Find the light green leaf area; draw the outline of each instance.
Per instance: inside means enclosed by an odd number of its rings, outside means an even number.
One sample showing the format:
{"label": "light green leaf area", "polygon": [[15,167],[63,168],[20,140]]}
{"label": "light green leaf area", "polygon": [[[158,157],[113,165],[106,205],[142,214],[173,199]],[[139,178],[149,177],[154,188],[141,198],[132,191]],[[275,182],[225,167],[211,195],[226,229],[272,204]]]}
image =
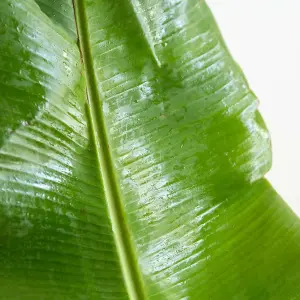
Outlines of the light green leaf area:
{"label": "light green leaf area", "polygon": [[73,0],[0,0],[0,299],[88,299],[219,300],[264,299],[279,300],[300,299],[300,244],[299,219],[264,178],[271,165],[270,136],[257,109],[258,100],[251,90],[241,70],[229,54],[207,4],[201,0]]}

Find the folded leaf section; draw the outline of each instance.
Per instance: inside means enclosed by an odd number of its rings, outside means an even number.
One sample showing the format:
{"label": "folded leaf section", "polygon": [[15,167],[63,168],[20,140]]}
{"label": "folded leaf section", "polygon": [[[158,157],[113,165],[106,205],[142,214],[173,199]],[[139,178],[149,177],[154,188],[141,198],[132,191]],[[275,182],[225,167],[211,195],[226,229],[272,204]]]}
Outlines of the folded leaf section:
{"label": "folded leaf section", "polygon": [[[296,269],[299,268],[299,221],[263,177],[271,166],[270,137],[257,108],[258,100],[249,87],[242,72],[228,52],[210,11],[204,1],[137,1],[122,0],[118,1],[85,1],[91,50],[107,135],[126,214],[149,299],[267,299],[298,296]],[[282,283],[277,282],[280,275],[290,279]]]}

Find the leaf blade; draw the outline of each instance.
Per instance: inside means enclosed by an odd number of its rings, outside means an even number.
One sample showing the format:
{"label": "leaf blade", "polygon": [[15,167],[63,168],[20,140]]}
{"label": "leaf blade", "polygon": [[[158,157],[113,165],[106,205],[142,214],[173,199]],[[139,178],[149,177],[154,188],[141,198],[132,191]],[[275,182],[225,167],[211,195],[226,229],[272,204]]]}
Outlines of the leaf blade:
{"label": "leaf blade", "polygon": [[[1,2],[2,7],[13,2],[18,5],[12,10],[29,24],[45,23],[46,28],[38,26],[22,33],[15,28],[12,33],[19,37],[37,36],[38,44],[25,41],[25,46],[33,47],[40,57],[46,57],[47,68],[46,79],[38,71],[43,61],[22,56],[24,62],[36,62],[28,75],[20,75],[27,82],[34,81],[33,94],[39,102],[46,95],[44,106],[30,108],[33,120],[24,122],[25,111],[17,102],[15,106],[24,113],[19,120],[16,116],[17,131],[4,136],[1,152],[1,221],[5,224],[0,250],[6,277],[1,283],[7,285],[3,293],[12,299],[21,295],[29,299],[44,297],[60,299],[72,298],[128,299],[121,278],[138,290],[145,286],[146,299],[230,299],[234,297],[244,299],[277,299],[298,297],[299,242],[299,221],[263,177],[271,162],[269,135],[257,110],[257,100],[240,70],[230,56],[210,13],[203,1],[85,1],[89,34],[84,36],[90,44],[92,67],[86,72],[87,84],[93,84],[95,120],[100,127],[93,131],[86,102],[79,53],[73,37],[60,28],[65,21],[52,16],[47,10],[44,16],[34,1],[7,1]],[[110,189],[119,191],[117,206],[125,211],[122,227],[128,227],[124,243],[131,238],[137,254],[127,253],[129,262],[136,254],[144,283],[136,283],[133,276],[126,281],[126,274],[121,276],[120,262],[112,218],[107,212],[107,195]],[[107,139],[102,157],[109,158],[109,167],[102,166],[100,179],[96,150],[101,147],[101,141],[106,134]],[[11,93],[17,88],[17,84],[5,94],[25,102],[27,98]],[[113,179],[105,185],[105,169],[111,169]],[[33,21],[23,15],[25,5],[27,11],[34,12]],[[10,52],[17,57],[17,47],[11,45]],[[129,298],[140,298],[137,293],[129,293]],[[5,129],[10,118],[1,123]],[[52,63],[53,52],[58,66]],[[33,279],[37,280],[38,286],[32,286]],[[16,64],[16,69],[22,69],[22,64]],[[105,134],[93,138],[96,132]],[[12,285],[18,279],[20,286]],[[25,278],[19,270],[27,272]],[[50,45],[53,38],[57,45]],[[281,274],[286,280],[280,281]]]}
{"label": "leaf blade", "polygon": [[[74,40],[65,33],[42,12],[35,2],[31,1],[1,1],[1,28],[10,23],[12,27],[1,35],[1,42],[0,61],[5,62],[5,54],[9,53],[18,61],[7,65],[12,84],[2,89],[1,102],[1,119],[5,128],[15,126],[4,139],[0,152],[1,177],[0,181],[1,193],[0,221],[1,225],[0,253],[1,269],[0,273],[1,295],[6,299],[65,299],[104,298],[127,299],[126,290],[123,283],[109,218],[106,212],[105,197],[97,163],[95,148],[92,142],[85,110],[86,103],[85,86],[78,48]],[[40,102],[31,109],[31,118],[27,119],[26,106],[30,106],[35,98]],[[2,108],[6,105],[10,107],[9,114],[2,115]],[[31,97],[23,97],[26,92],[30,92]],[[23,26],[18,32],[18,22]]]}

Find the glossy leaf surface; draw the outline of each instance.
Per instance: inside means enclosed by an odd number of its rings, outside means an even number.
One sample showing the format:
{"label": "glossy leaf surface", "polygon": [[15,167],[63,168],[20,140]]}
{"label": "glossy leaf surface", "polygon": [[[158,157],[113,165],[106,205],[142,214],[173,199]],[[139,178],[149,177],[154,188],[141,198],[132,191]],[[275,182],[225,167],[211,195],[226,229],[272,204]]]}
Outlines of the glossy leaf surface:
{"label": "glossy leaf surface", "polygon": [[178,1],[168,0],[67,0],[1,0],[0,5],[0,281],[1,299],[223,299],[300,299],[300,245],[299,220],[263,177],[272,165],[269,134],[257,109],[258,101],[246,82],[243,74],[228,52],[210,11],[204,1],[194,0]]}

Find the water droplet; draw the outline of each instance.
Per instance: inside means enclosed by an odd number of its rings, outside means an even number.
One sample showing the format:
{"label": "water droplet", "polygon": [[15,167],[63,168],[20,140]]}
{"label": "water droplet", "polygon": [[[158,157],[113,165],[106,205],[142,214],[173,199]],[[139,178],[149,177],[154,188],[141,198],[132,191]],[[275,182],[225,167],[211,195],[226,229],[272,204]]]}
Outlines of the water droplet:
{"label": "water droplet", "polygon": [[28,121],[23,121],[25,120],[21,121],[21,125],[24,126],[28,126],[29,125]]}
{"label": "water droplet", "polygon": [[103,105],[103,111],[105,115],[109,114],[109,107],[108,103],[104,102]]}
{"label": "water droplet", "polygon": [[63,52],[63,57],[66,58],[68,57],[68,55],[66,51],[64,49]]}

